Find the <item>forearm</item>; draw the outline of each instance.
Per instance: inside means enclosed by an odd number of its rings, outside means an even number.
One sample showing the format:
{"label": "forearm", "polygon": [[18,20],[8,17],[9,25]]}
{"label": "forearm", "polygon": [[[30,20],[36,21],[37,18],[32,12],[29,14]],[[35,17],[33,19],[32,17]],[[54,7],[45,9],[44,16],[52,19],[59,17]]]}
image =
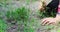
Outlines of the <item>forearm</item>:
{"label": "forearm", "polygon": [[57,21],[60,21],[60,14],[57,13],[55,18],[56,18]]}

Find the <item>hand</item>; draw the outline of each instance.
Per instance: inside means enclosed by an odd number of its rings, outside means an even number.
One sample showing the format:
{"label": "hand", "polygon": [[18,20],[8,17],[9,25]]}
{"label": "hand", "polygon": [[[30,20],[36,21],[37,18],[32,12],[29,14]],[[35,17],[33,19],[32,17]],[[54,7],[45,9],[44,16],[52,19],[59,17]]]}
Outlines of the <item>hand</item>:
{"label": "hand", "polygon": [[46,18],[42,19],[42,25],[47,25],[52,24],[56,24],[57,22],[56,18]]}

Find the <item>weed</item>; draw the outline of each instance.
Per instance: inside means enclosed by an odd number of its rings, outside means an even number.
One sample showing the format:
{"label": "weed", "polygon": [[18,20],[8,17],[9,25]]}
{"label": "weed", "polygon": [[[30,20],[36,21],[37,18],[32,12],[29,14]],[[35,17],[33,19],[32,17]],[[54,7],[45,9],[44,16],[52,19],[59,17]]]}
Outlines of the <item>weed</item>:
{"label": "weed", "polygon": [[0,32],[5,32],[7,28],[7,25],[5,21],[1,19],[0,20]]}
{"label": "weed", "polygon": [[40,18],[49,17],[55,17],[56,15],[56,9],[51,9],[48,7],[46,7],[46,10],[37,12],[39,13]]}
{"label": "weed", "polygon": [[13,21],[19,21],[23,20],[21,21],[26,20],[29,18],[29,14],[30,10],[25,8],[26,7],[22,7],[20,8],[19,8],[14,11],[15,10],[9,11],[7,11],[6,15],[7,21],[10,21],[8,22]]}

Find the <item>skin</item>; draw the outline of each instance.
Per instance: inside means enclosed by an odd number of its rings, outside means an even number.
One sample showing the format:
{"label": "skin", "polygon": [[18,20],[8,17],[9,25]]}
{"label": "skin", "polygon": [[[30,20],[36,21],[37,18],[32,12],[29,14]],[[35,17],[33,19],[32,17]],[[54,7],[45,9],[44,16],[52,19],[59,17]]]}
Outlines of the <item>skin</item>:
{"label": "skin", "polygon": [[[42,19],[42,25],[47,25],[54,24],[54,25],[60,22],[60,14],[56,14],[56,17],[54,18],[50,17]],[[59,13],[60,13],[60,12],[56,12]],[[59,11],[60,11],[60,10],[59,9]]]}
{"label": "skin", "polygon": [[54,25],[58,23],[59,23],[60,19],[60,15],[57,14],[55,18],[53,18],[51,17],[42,19],[42,25],[48,25],[53,24]]}

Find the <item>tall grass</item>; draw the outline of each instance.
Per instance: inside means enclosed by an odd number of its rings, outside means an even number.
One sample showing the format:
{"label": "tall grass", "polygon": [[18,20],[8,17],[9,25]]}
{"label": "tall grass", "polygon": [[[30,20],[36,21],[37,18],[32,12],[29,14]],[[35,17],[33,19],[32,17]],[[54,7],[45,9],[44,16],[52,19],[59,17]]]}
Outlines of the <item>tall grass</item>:
{"label": "tall grass", "polygon": [[15,26],[16,22],[18,24],[18,28],[20,32],[22,31],[25,32],[35,32],[39,25],[40,24],[36,24],[39,23],[33,18],[30,19],[30,12],[31,10],[27,8],[23,7],[19,7],[21,8],[15,9],[17,10],[7,11],[6,16],[7,20],[6,18],[7,22],[10,22],[12,26],[14,24]]}
{"label": "tall grass", "polygon": [[6,32],[7,30],[7,26],[6,22],[2,19],[0,19],[0,32]]}
{"label": "tall grass", "polygon": [[6,18],[7,22],[11,22],[9,23],[13,24],[17,23],[19,27],[20,25],[20,28],[23,27],[22,29],[19,30],[26,31],[27,32],[26,28],[27,29],[31,29],[29,30],[28,31],[34,30],[30,27],[27,28],[27,26],[30,20],[29,19],[30,13],[30,9],[28,9],[24,7],[19,7],[21,8],[15,9],[17,10],[7,11],[6,16],[7,20]]}
{"label": "tall grass", "polygon": [[9,11],[8,10],[6,14],[7,20],[27,20],[29,18],[29,14],[30,10],[25,8],[26,7],[22,7],[20,8],[19,8],[14,11],[15,10]]}

